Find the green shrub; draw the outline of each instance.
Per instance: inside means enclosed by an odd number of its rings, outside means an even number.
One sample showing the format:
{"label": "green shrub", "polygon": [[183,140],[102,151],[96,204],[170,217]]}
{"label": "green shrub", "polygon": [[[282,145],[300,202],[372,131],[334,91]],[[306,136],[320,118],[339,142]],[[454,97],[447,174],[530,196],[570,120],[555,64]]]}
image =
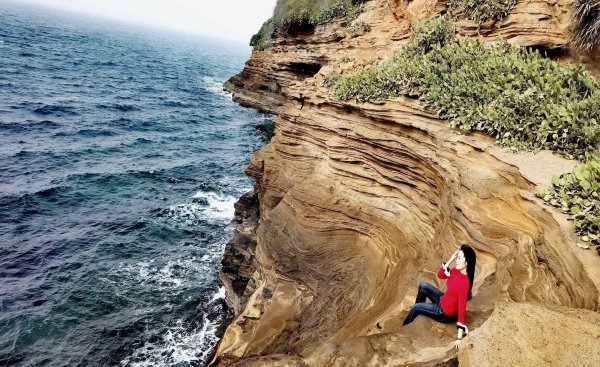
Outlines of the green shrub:
{"label": "green shrub", "polygon": [[596,0],[577,0],[572,4],[571,15],[573,24],[570,41],[571,45],[577,48],[585,51],[589,51],[600,42],[600,1]]}
{"label": "green shrub", "polygon": [[338,73],[334,72],[324,77],[323,86],[327,88],[331,88],[340,78],[342,76]]}
{"label": "green shrub", "polygon": [[442,47],[434,45],[432,51],[424,54],[412,44],[399,50],[388,60],[379,66],[338,78],[331,87],[335,95],[342,100],[355,99],[359,102],[379,100],[403,94],[412,93],[419,95],[423,104],[437,112],[440,118],[448,120],[452,126],[467,130],[480,130],[497,138],[501,144],[532,150],[547,149],[559,152],[570,158],[585,159],[594,149],[600,140],[600,83],[594,79],[580,66],[576,67],[562,66],[541,56],[538,52],[513,46],[502,40],[487,48],[478,41],[465,39],[460,42],[448,44]]}
{"label": "green shrub", "polygon": [[273,17],[263,24],[258,33],[252,36],[250,45],[259,49],[263,50],[269,47],[274,33],[279,30],[287,30],[308,25],[316,25],[327,21],[335,17],[343,17],[350,21],[356,18],[360,12],[360,5],[367,0],[278,0],[275,7]]}
{"label": "green shrub", "polygon": [[272,37],[275,31],[274,23],[271,18],[265,22],[263,24],[258,32],[254,35],[252,37],[250,41],[250,46],[251,46],[260,50],[264,50],[270,46]]}
{"label": "green shrub", "polygon": [[564,174],[559,177],[553,177],[551,186],[535,195],[543,198],[548,204],[561,209],[563,213],[570,214],[575,224],[577,233],[584,242],[588,242],[595,246],[600,255],[600,241],[599,237],[600,229],[600,157],[595,157],[584,164],[579,165],[574,168],[573,172]]}
{"label": "green shrub", "polygon": [[481,22],[492,19],[500,20],[509,14],[516,2],[516,0],[448,0],[448,7],[452,13],[465,13],[469,19]]}
{"label": "green shrub", "polygon": [[428,52],[435,46],[443,46],[451,42],[454,38],[455,31],[453,25],[447,21],[444,17],[437,17],[421,22],[414,26],[413,39],[413,44],[424,53]]}
{"label": "green shrub", "polygon": [[348,20],[352,20],[358,16],[360,10],[359,5],[365,1],[363,0],[278,0],[275,7],[273,19],[277,28],[291,28],[306,25],[316,25],[331,19],[337,16],[344,17]]}

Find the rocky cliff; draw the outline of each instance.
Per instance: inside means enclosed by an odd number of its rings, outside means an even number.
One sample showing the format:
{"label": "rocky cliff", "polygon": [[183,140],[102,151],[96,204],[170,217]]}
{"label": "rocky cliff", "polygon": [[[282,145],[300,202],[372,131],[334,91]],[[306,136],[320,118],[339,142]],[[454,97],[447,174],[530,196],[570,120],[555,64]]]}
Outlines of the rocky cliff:
{"label": "rocky cliff", "polygon": [[[571,170],[575,163],[548,152],[526,153],[498,147],[491,137],[457,131],[422,107],[418,100],[400,96],[379,104],[338,102],[323,85],[326,76],[380,62],[410,38],[412,22],[445,11],[444,2],[433,0],[369,0],[356,22],[368,23],[371,30],[361,35],[349,31],[353,26],[342,19],[276,36],[270,49],[254,52],[242,72],[224,85],[239,103],[276,114],[276,132],[270,143],[255,154],[245,172],[256,180],[255,197],[249,194],[240,206],[246,208],[235,240],[227,246],[221,278],[236,314],[215,351],[212,366],[510,366],[550,365],[597,366],[599,359],[600,260],[594,252],[579,249],[572,222],[534,196],[535,192],[550,182],[551,176]],[[478,258],[472,301],[468,304],[467,321],[470,331],[458,353],[454,348],[455,324],[439,324],[422,317],[406,327],[400,327],[421,280],[445,287],[434,275],[438,267],[462,243],[469,243],[477,250]],[[499,34],[516,44],[544,49],[564,63],[579,60],[595,72],[594,55],[578,58],[566,49],[570,0],[538,1],[519,0],[508,18],[479,25],[464,20],[457,23],[458,34],[473,35],[477,30],[491,40]]]}

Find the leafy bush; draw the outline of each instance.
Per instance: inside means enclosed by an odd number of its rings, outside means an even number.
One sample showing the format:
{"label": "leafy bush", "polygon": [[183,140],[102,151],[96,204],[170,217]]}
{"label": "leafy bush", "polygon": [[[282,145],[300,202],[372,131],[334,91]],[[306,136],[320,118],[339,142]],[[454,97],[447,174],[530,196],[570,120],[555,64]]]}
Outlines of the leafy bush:
{"label": "leafy bush", "polygon": [[600,158],[595,157],[584,164],[579,165],[574,168],[573,172],[564,174],[559,177],[553,177],[552,182],[552,186],[541,192],[536,195],[543,198],[549,205],[562,209],[563,213],[570,214],[575,224],[577,233],[583,241],[588,242],[595,246],[600,256],[600,240],[599,236],[600,230]]}
{"label": "leafy bush", "polygon": [[424,53],[428,52],[435,46],[443,46],[451,42],[454,38],[455,31],[453,25],[446,21],[445,17],[437,17],[419,23],[414,27],[413,42],[416,47]]}
{"label": "leafy bush", "polygon": [[541,56],[538,52],[509,45],[506,41],[501,40],[488,48],[478,41],[465,39],[460,42],[448,44],[442,47],[434,45],[432,51],[424,54],[413,44],[399,50],[388,60],[379,66],[337,78],[331,87],[335,95],[342,100],[355,99],[359,102],[378,100],[409,93],[418,94],[423,104],[437,112],[440,118],[449,120],[451,126],[467,130],[480,130],[497,138],[501,144],[532,150],[547,149],[557,151],[571,158],[585,159],[594,149],[600,140],[600,83],[594,79],[580,66],[576,67],[562,66]]}
{"label": "leafy bush", "polygon": [[316,25],[338,16],[344,17],[348,20],[354,19],[359,13],[359,5],[366,0],[278,0],[274,12],[273,18],[277,28],[289,28],[306,25]]}
{"label": "leafy bush", "polygon": [[360,5],[367,0],[282,0],[278,0],[275,7],[273,17],[263,24],[258,33],[252,36],[250,45],[259,49],[263,50],[269,47],[271,43],[271,39],[274,33],[279,30],[287,30],[308,25],[316,25],[329,20],[337,16],[344,17],[349,21],[354,19],[360,14]]}
{"label": "leafy bush", "polygon": [[264,50],[270,46],[272,37],[275,31],[274,22],[270,19],[263,23],[263,24],[258,32],[254,35],[252,37],[250,41],[250,45],[260,50]]}
{"label": "leafy bush", "polygon": [[448,0],[448,4],[449,8],[452,13],[465,13],[468,19],[474,20],[480,22],[492,19],[500,20],[509,14],[516,2],[516,0]]}
{"label": "leafy bush", "polygon": [[596,0],[577,0],[572,4],[571,14],[573,25],[570,42],[575,47],[585,51],[589,51],[600,42],[600,1]]}

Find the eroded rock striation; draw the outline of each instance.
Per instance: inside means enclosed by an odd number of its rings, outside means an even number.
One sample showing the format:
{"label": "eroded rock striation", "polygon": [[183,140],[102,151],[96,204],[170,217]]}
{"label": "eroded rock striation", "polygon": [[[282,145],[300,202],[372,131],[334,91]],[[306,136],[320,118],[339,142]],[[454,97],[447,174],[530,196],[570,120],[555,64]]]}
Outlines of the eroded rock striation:
{"label": "eroded rock striation", "polygon": [[[226,250],[221,277],[236,315],[216,349],[212,366],[487,366],[503,360],[511,365],[564,365],[568,354],[578,354],[576,365],[592,365],[597,362],[597,337],[589,333],[576,344],[565,344],[559,331],[569,327],[569,339],[597,329],[600,298],[600,268],[596,254],[579,249],[572,223],[533,195],[542,186],[549,184],[551,177],[571,170],[576,163],[545,151],[537,154],[516,152],[497,146],[491,137],[457,131],[422,107],[418,100],[401,96],[381,103],[338,102],[322,84],[327,76],[380,62],[409,40],[414,19],[433,16],[445,10],[442,1],[371,0],[357,20],[369,24],[371,30],[357,37],[347,31],[352,25],[340,19],[289,34],[278,34],[267,51],[254,51],[243,71],[225,84],[239,103],[275,114],[275,134],[270,143],[255,154],[245,172],[255,179],[259,213],[238,228],[243,241],[232,241]],[[455,324],[439,324],[422,317],[406,327],[400,327],[421,280],[444,286],[434,275],[438,267],[463,242],[475,247],[478,257],[473,300],[468,304],[467,323],[471,331],[458,355],[454,348]],[[564,49],[568,35],[567,0],[548,1],[518,1],[512,14],[500,22],[483,25],[490,40],[499,34],[515,44]],[[459,33],[471,34],[474,25],[458,22]],[[518,359],[509,347],[511,337],[520,347]],[[562,58],[567,61],[574,58],[565,49]],[[528,357],[530,346],[536,351]]]}

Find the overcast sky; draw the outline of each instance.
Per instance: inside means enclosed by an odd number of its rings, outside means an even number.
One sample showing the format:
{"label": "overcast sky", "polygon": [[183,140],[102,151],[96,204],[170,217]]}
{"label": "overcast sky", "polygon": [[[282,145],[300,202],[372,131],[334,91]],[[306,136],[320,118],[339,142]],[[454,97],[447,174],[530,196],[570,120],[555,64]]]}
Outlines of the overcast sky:
{"label": "overcast sky", "polygon": [[189,32],[221,38],[231,39],[247,43],[252,35],[257,32],[264,21],[271,17],[276,0],[19,0],[22,2],[35,3],[106,18],[163,28]]}

